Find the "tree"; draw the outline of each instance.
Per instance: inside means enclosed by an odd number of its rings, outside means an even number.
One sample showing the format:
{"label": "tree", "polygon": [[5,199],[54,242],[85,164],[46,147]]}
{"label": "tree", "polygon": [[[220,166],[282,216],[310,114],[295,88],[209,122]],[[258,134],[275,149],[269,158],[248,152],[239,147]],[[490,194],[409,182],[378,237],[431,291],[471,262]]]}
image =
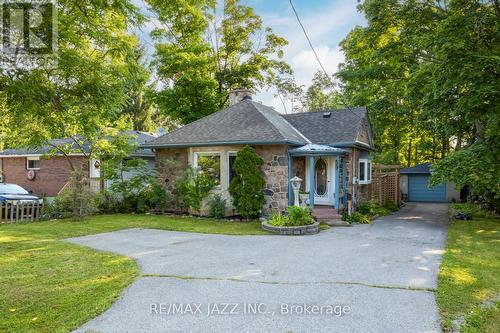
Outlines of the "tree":
{"label": "tree", "polygon": [[265,185],[265,181],[262,174],[261,167],[265,161],[256,153],[254,149],[249,146],[246,146],[238,152],[234,163],[233,168],[235,175],[230,184],[229,191],[233,199],[233,204],[239,214],[246,218],[251,218],[260,216],[265,202],[263,191]]}
{"label": "tree", "polygon": [[308,88],[306,93],[307,105],[309,111],[319,111],[331,109],[342,108],[343,106],[342,98],[333,85],[334,83],[334,77],[329,77],[321,71],[317,71],[313,77],[312,84]]}
{"label": "tree", "polygon": [[57,2],[58,50],[55,56],[58,62],[56,67],[31,67],[1,68],[0,73],[0,100],[5,102],[5,107],[0,108],[0,117],[4,132],[0,138],[6,146],[33,145],[42,145],[52,138],[75,137],[79,135],[87,138],[96,136],[104,127],[111,125],[119,118],[127,99],[126,86],[131,75],[129,63],[133,62],[137,39],[128,32],[129,28],[140,23],[142,18],[137,9],[128,0],[83,2],[63,0]]}
{"label": "tree", "polygon": [[[368,0],[358,7],[367,17],[368,26],[355,28],[341,44],[347,58],[339,73],[346,96],[353,105],[369,105],[375,134],[376,145],[384,152],[391,150],[397,152],[398,160],[408,165],[429,161],[436,162],[434,181],[452,180],[461,185],[468,185],[472,192],[491,202],[497,199],[499,182],[496,167],[500,153],[500,119],[499,115],[500,93],[497,86],[500,78],[500,4],[497,0],[488,1],[470,0],[427,1]],[[474,180],[478,178],[491,179],[490,186]],[[471,168],[476,162],[484,166]],[[459,173],[455,167],[459,165],[463,168]]]}
{"label": "tree", "polygon": [[208,196],[210,192],[216,185],[216,183],[213,178],[209,173],[198,170],[188,165],[182,176],[175,184],[176,190],[183,201],[184,207],[194,209],[199,215],[203,201]]}
{"label": "tree", "polygon": [[288,41],[274,34],[270,28],[264,28],[260,17],[256,15],[252,8],[241,4],[239,0],[225,0],[221,14],[216,0],[165,1],[161,0],[150,0],[149,3],[161,23],[167,27],[155,29],[152,34],[156,42],[156,52],[154,62],[158,76],[162,80],[163,88],[157,95],[156,101],[162,113],[183,123],[188,123],[214,112],[227,105],[229,91],[236,88],[258,89],[271,86],[277,77],[291,74],[291,69],[283,60],[283,48]]}
{"label": "tree", "polygon": [[153,132],[161,122],[158,115],[157,109],[153,102],[155,84],[151,82],[151,74],[147,67],[144,58],[144,51],[143,47],[136,47],[134,51],[136,55],[129,60],[129,78],[126,84],[126,90],[127,100],[122,112],[130,117],[134,130]]}

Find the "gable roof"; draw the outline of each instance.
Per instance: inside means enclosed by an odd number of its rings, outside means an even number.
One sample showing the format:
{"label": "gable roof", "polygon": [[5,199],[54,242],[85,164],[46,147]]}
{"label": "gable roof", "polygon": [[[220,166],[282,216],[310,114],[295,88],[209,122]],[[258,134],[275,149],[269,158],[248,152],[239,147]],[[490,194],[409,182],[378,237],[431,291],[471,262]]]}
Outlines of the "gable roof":
{"label": "gable roof", "polygon": [[180,147],[213,145],[236,144],[283,144],[302,145],[308,143],[306,138],[285,120],[278,112],[271,108],[250,100],[246,99],[225,109],[188,124],[151,141],[142,147]]}
{"label": "gable roof", "polygon": [[283,115],[283,117],[313,143],[340,146],[347,146],[358,145],[373,148],[371,142],[367,144],[358,141],[358,136],[366,123],[371,136],[371,130],[366,107],[359,107],[342,110],[330,110],[322,112],[308,112]]}
{"label": "gable roof", "polygon": [[[36,156],[48,154],[54,149],[52,145],[61,146],[70,144],[73,149],[79,149],[78,145],[70,138],[64,138],[62,139],[55,139],[49,140],[51,145],[43,145],[39,147],[32,147],[13,149],[6,149],[0,152],[0,157],[17,156]],[[127,130],[122,133],[133,137],[134,142],[141,145],[146,143],[157,137],[153,134],[139,131]],[[140,146],[131,156],[140,157],[138,156],[147,157],[154,157],[154,152],[150,149]],[[83,144],[83,151],[88,152],[90,148],[89,142],[85,141]]]}
{"label": "gable roof", "polygon": [[412,167],[404,168],[400,169],[400,173],[403,174],[431,174],[431,172],[430,168],[432,165],[432,164],[428,162],[429,163],[424,163],[416,165]]}
{"label": "gable roof", "polygon": [[[150,148],[207,146],[235,144],[288,144],[298,146],[312,143],[316,144],[333,145],[340,147],[359,146],[369,150],[373,148],[371,128],[366,107],[361,107],[348,110],[335,110],[324,112],[310,112],[285,115],[281,114],[269,107],[253,101],[248,98],[240,102],[220,111],[188,124],[153,140],[142,146]],[[369,143],[360,142],[357,137],[365,128],[369,133]],[[325,117],[326,112],[329,116]]]}

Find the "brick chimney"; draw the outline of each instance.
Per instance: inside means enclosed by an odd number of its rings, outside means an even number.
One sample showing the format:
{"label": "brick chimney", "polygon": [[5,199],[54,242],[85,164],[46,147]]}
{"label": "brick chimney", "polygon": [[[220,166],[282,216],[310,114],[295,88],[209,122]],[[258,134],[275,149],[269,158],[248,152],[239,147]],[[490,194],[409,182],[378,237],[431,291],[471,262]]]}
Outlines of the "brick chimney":
{"label": "brick chimney", "polygon": [[229,92],[229,102],[230,106],[231,106],[240,102],[243,100],[250,99],[251,101],[252,97],[252,91],[248,89],[239,88],[241,89],[235,89]]}

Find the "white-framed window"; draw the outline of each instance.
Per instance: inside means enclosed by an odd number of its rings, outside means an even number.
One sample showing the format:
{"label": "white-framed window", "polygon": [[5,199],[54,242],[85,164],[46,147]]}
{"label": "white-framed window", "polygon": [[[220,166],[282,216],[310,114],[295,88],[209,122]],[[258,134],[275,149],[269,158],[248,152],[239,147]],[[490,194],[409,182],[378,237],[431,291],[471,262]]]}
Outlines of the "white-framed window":
{"label": "white-framed window", "polygon": [[371,160],[367,159],[359,159],[358,179],[360,184],[367,184],[371,183],[372,174],[371,165]]}
{"label": "white-framed window", "polygon": [[40,157],[27,157],[26,160],[26,169],[29,170],[39,170],[40,168]]}
{"label": "white-framed window", "polygon": [[229,186],[235,174],[233,169],[234,163],[236,159],[237,153],[236,151],[229,151],[227,155],[228,159],[227,161],[228,169],[228,186]]}
{"label": "white-framed window", "polygon": [[193,165],[199,172],[205,172],[211,175],[211,176],[215,181],[217,185],[221,184],[221,152],[194,152]]}

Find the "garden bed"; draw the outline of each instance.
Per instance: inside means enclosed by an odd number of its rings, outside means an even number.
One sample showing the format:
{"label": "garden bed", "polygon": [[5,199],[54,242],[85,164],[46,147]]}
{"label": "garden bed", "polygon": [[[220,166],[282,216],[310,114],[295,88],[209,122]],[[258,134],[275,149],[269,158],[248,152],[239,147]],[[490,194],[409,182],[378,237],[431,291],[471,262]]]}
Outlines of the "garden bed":
{"label": "garden bed", "polygon": [[320,222],[314,222],[313,224],[300,226],[274,226],[265,221],[262,224],[262,229],[276,234],[283,235],[310,235],[319,233],[320,229]]}

